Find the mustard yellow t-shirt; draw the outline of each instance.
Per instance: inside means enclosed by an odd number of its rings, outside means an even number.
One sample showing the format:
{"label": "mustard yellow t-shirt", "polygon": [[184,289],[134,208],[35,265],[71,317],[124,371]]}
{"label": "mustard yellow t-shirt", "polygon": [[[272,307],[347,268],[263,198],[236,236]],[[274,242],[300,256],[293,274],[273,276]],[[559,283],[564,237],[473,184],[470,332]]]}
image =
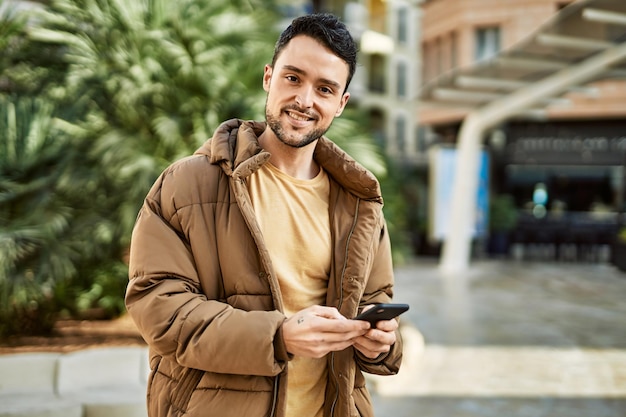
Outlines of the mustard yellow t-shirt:
{"label": "mustard yellow t-shirt", "polygon": [[[331,241],[328,206],[330,186],[328,176],[323,170],[314,178],[310,180],[296,179],[284,173],[269,163],[267,163],[249,178],[249,188],[253,206],[276,272],[284,302],[285,314],[289,317],[298,311],[315,304],[324,305],[326,297],[331,258]],[[313,359],[295,356],[289,363],[287,417],[322,417],[327,375],[326,358]]]}

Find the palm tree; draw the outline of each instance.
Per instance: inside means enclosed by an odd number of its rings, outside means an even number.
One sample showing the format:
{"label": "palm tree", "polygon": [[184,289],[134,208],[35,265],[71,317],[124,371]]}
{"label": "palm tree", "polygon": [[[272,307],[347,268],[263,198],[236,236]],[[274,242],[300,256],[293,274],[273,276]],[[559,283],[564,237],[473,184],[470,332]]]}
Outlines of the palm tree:
{"label": "palm tree", "polygon": [[140,202],[159,172],[171,161],[196,149],[221,120],[234,116],[257,117],[263,109],[262,89],[247,86],[260,85],[263,64],[271,58],[274,17],[270,3],[259,1],[142,0],[134,2],[99,0],[57,0],[39,12],[24,26],[27,19],[18,13],[0,18],[0,45],[4,46],[0,64],[0,133],[8,139],[0,141],[0,304],[0,323],[19,323],[15,326],[0,328],[0,334],[26,330],[23,322],[42,325],[31,332],[48,331],[60,306],[72,309],[71,300],[105,302],[117,309],[123,308],[123,292],[128,276],[122,260]]}
{"label": "palm tree", "polygon": [[158,174],[168,163],[192,152],[207,138],[220,121],[233,117],[253,118],[262,115],[263,91],[255,86],[260,84],[263,64],[271,58],[272,41],[275,37],[273,26],[275,15],[267,1],[183,0],[173,2],[166,0],[115,1],[103,0],[56,0],[39,16],[42,23],[30,31],[31,39],[42,43],[62,45],[66,48],[65,58],[69,64],[64,91],[67,126],[89,143],[86,156],[96,167],[104,190],[102,198],[118,213],[119,236],[127,239],[139,205],[147,190]]}
{"label": "palm tree", "polygon": [[[51,105],[43,100],[0,98],[0,128],[4,140],[0,141],[0,222],[3,226],[0,233],[0,335],[17,331],[25,333],[49,330],[53,324],[56,309],[54,291],[60,277],[70,277],[76,272],[72,260],[76,259],[76,241],[72,242],[70,222],[73,212],[65,199],[65,192],[62,187],[71,156],[67,152],[67,139],[55,133]],[[66,239],[63,245],[58,243]]]}

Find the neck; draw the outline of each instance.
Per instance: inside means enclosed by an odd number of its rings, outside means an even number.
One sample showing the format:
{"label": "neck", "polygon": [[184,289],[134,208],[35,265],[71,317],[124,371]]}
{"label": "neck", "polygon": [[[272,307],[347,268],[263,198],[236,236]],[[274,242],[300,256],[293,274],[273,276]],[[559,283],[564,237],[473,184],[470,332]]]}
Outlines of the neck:
{"label": "neck", "polygon": [[279,141],[268,127],[259,138],[258,137],[260,146],[271,154],[270,162],[281,171],[294,178],[307,180],[316,177],[321,169],[313,157],[313,155],[317,141],[301,148],[294,148]]}

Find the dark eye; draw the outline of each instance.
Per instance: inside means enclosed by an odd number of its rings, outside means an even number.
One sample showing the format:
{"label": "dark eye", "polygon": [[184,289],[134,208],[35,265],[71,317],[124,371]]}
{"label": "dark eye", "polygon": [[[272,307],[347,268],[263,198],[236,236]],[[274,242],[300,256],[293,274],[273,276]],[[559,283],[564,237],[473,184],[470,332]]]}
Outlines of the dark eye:
{"label": "dark eye", "polygon": [[320,87],[319,89],[322,93],[327,94],[331,94],[333,93],[332,89],[331,89],[327,87]]}
{"label": "dark eye", "polygon": [[295,76],[293,75],[289,75],[285,77],[287,78],[286,79],[291,82],[297,82],[298,80],[299,79]]}

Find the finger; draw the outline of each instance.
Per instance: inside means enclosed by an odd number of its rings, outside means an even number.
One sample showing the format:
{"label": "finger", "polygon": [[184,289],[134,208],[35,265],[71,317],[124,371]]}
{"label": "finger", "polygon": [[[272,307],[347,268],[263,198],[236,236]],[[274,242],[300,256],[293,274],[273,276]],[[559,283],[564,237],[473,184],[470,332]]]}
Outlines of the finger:
{"label": "finger", "polygon": [[355,340],[354,343],[354,347],[367,357],[370,358],[376,358],[381,354],[389,351],[391,346],[378,343],[369,339],[363,337]]}
{"label": "finger", "polygon": [[353,341],[343,341],[345,342],[329,343],[324,343],[302,344],[298,345],[291,353],[297,356],[311,357],[315,358],[319,358],[333,351],[340,351],[345,349],[353,345]]}
{"label": "finger", "polygon": [[354,332],[362,334],[371,329],[370,322],[351,320],[346,320],[338,322],[336,321],[332,323],[332,327],[334,331],[343,332]]}
{"label": "finger", "polygon": [[378,329],[372,329],[363,335],[365,338],[380,344],[384,344],[389,346],[394,344],[396,341],[396,333],[393,331],[385,331]]}
{"label": "finger", "polygon": [[317,321],[322,321],[339,323],[339,320],[330,320],[313,316],[309,316],[306,322],[297,324],[297,316],[287,320],[283,323],[283,334],[287,351],[296,356],[316,357],[320,357],[332,351],[337,351],[345,349],[353,344],[353,340],[366,332],[368,330],[362,330],[356,334],[352,332],[346,333],[328,332],[316,330],[306,323]]}
{"label": "finger", "polygon": [[364,336],[369,330],[368,328],[342,329],[338,326],[324,331],[319,331],[319,335],[326,341],[331,342],[350,341],[356,338]]}
{"label": "finger", "polygon": [[306,351],[304,351],[300,354],[303,356],[313,357],[316,358],[320,358],[331,352],[336,351],[340,351],[345,349],[353,345],[353,341],[344,341],[346,342],[325,344],[309,346]]}
{"label": "finger", "polygon": [[369,323],[361,321],[329,319],[328,317],[314,316],[301,316],[303,317],[298,319],[298,323],[308,325],[311,330],[327,333],[334,333],[345,334],[347,338],[352,338],[363,334],[370,329]]}
{"label": "finger", "polygon": [[364,322],[359,323],[354,321],[329,319],[313,315],[302,315],[300,316],[295,316],[287,320],[286,324],[291,327],[295,327],[300,335],[299,337],[304,340],[310,340],[317,343],[350,341],[355,338],[364,335],[369,329],[369,324]]}
{"label": "finger", "polygon": [[311,309],[315,315],[329,319],[342,320],[347,320],[335,307],[319,306],[313,306]]}
{"label": "finger", "polygon": [[398,327],[398,321],[394,319],[389,319],[391,320],[382,320],[377,322],[375,327],[383,331],[395,331]]}

